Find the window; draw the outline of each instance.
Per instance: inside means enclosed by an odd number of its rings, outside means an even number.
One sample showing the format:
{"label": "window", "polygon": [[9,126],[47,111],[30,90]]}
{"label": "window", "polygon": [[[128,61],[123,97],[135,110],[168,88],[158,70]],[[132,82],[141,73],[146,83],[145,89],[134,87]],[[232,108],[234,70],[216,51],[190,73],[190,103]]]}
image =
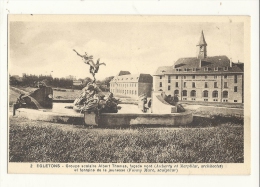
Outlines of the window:
{"label": "window", "polygon": [[228,98],[228,91],[223,91],[223,98]]}
{"label": "window", "polygon": [[182,96],[187,96],[187,90],[183,90],[182,92]]}
{"label": "window", "polygon": [[237,92],[237,86],[234,86],[234,92]]}
{"label": "window", "polygon": [[234,100],[234,102],[237,102],[237,100]]}
{"label": "window", "polygon": [[171,76],[168,76],[168,83],[171,83]]}
{"label": "window", "polygon": [[187,98],[182,98],[182,100],[187,100]]}
{"label": "window", "polygon": [[208,83],[206,81],[204,87],[207,88],[208,88]]}
{"label": "window", "polygon": [[176,76],[176,79],[178,79],[178,76]]}
{"label": "window", "polygon": [[162,87],[162,82],[160,82],[160,87]]}
{"label": "window", "polygon": [[170,88],[172,87],[168,86],[168,90],[172,89]]}
{"label": "window", "polygon": [[191,98],[191,100],[195,101],[197,99],[195,98]]}
{"label": "window", "polygon": [[184,72],[187,72],[189,70],[186,68],[184,68]]}
{"label": "window", "polygon": [[226,82],[224,82],[224,88],[228,88],[228,83]]}
{"label": "window", "polygon": [[205,75],[205,79],[207,79],[207,77],[209,76]]}
{"label": "window", "polygon": [[228,67],[224,67],[224,71],[228,71]]}
{"label": "window", "polygon": [[178,82],[176,82],[175,85],[175,87],[178,87]]}
{"label": "window", "polygon": [[217,79],[217,75],[214,75],[214,79]]}
{"label": "window", "polygon": [[206,90],[204,91],[203,92],[203,97],[208,97],[208,91]]}
{"label": "window", "polygon": [[178,95],[179,94],[179,90],[175,90],[174,93],[174,95]]}
{"label": "window", "polygon": [[184,82],[184,86],[182,87],[186,88],[186,82]]}
{"label": "window", "polygon": [[218,67],[214,67],[214,71],[218,71]]}
{"label": "window", "polygon": [[237,75],[234,75],[234,83],[237,83]]}
{"label": "window", "polygon": [[196,72],[196,68],[193,68],[192,71],[195,72]]}
{"label": "window", "polygon": [[213,98],[217,98],[218,96],[218,91],[213,91],[212,96]]}
{"label": "window", "polygon": [[218,101],[218,99],[213,99],[213,101]]}
{"label": "window", "polygon": [[227,75],[224,75],[224,79],[227,79]]}
{"label": "window", "polygon": [[179,72],[181,70],[177,68],[176,67],[176,71]]}
{"label": "window", "polygon": [[192,79],[195,79],[197,77],[194,75],[193,74]]}
{"label": "window", "polygon": [[186,76],[183,76],[183,79],[186,79]]}
{"label": "window", "polygon": [[135,89],[135,94],[136,96],[137,92]]}
{"label": "window", "polygon": [[194,90],[192,90],[190,94],[191,97],[196,97],[196,91]]}
{"label": "window", "polygon": [[218,88],[217,82],[214,82],[214,88]]}
{"label": "window", "polygon": [[192,88],[195,88],[196,87],[195,82],[192,82]]}
{"label": "window", "polygon": [[162,76],[160,76],[160,79],[162,79]]}
{"label": "window", "polygon": [[208,101],[208,99],[204,99],[204,101]]}
{"label": "window", "polygon": [[208,67],[206,67],[205,66],[204,71],[208,71]]}

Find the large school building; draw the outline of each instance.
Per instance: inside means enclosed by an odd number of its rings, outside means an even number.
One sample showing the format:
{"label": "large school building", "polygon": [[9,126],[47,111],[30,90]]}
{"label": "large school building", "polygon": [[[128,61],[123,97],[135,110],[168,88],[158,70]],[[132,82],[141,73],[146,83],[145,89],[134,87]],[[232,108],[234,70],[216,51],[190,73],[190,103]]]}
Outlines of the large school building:
{"label": "large school building", "polygon": [[137,74],[132,74],[128,71],[120,71],[118,75],[113,78],[110,83],[110,92],[112,92],[114,94],[123,96],[127,96],[138,99],[139,96],[144,94],[150,97],[151,95],[152,88],[153,78],[150,74],[141,74],[143,73]]}
{"label": "large school building", "polygon": [[167,66],[159,67],[153,77],[153,87],[154,91],[164,91],[168,95],[178,95],[180,100],[189,101],[218,102],[243,103],[244,83],[244,63],[233,63],[226,55],[207,57],[207,44],[204,37],[203,30],[202,32],[200,40],[197,46],[198,48],[198,57],[182,58],[178,59],[173,66]]}

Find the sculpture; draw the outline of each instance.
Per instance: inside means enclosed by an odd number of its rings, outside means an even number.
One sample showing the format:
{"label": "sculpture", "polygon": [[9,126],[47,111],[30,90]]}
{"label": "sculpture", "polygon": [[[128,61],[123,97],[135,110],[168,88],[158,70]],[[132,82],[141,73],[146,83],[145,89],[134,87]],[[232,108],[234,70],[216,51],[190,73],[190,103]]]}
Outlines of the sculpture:
{"label": "sculpture", "polygon": [[94,63],[92,54],[91,56],[88,56],[86,52],[85,51],[85,55],[80,55],[74,48],[73,51],[75,51],[78,56],[82,57],[82,59],[84,62],[85,63],[89,65],[90,65],[90,67],[89,71],[92,75],[94,79],[93,83],[94,81],[95,83],[96,78],[95,80],[95,74],[98,73],[99,67],[101,65],[107,65],[104,63],[99,63],[100,59],[98,59],[96,63]]}
{"label": "sculpture", "polygon": [[94,79],[92,83],[90,81],[85,88],[83,88],[81,93],[79,97],[75,99],[74,103],[73,104],[73,109],[77,111],[92,112],[92,111],[98,115],[99,117],[99,114],[104,112],[107,113],[117,113],[118,111],[118,102],[119,101],[114,98],[112,93],[109,93],[106,97],[103,93],[95,83],[95,74],[98,73],[99,67],[101,65],[107,65],[104,63],[99,63],[100,59],[98,59],[96,63],[94,63],[93,58],[93,56],[88,56],[86,52],[85,51],[85,55],[82,55],[78,53],[74,48],[73,51],[75,51],[77,55],[81,57],[84,62],[90,66],[89,72],[91,73]]}

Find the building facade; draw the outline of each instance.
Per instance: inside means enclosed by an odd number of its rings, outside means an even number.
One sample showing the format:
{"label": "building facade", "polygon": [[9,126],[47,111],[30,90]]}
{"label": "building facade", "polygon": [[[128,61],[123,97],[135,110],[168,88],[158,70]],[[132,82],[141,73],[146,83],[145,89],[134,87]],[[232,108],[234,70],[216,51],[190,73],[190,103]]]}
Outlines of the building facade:
{"label": "building facade", "polygon": [[120,71],[120,73],[111,80],[110,85],[110,92],[112,92],[114,94],[123,96],[127,96],[138,99],[139,96],[145,94],[149,97],[151,96],[152,87],[153,81],[153,77],[149,74],[130,74],[130,72],[126,71]]}
{"label": "building facade", "polygon": [[202,32],[200,40],[197,46],[198,48],[198,57],[182,58],[178,59],[173,66],[167,66],[159,67],[153,77],[154,89],[156,91],[164,91],[168,95],[178,95],[180,100],[187,101],[219,102],[243,103],[244,83],[244,63],[234,63],[226,56],[215,56],[207,57],[207,44],[205,40],[203,32]]}

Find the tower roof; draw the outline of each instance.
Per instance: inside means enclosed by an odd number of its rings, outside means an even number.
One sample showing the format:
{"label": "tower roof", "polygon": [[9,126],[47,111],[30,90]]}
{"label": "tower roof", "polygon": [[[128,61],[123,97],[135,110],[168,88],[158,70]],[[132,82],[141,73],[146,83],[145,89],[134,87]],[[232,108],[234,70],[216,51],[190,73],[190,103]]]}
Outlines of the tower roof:
{"label": "tower roof", "polygon": [[207,44],[205,40],[203,30],[202,31],[199,43],[198,42],[197,46],[207,45]]}

